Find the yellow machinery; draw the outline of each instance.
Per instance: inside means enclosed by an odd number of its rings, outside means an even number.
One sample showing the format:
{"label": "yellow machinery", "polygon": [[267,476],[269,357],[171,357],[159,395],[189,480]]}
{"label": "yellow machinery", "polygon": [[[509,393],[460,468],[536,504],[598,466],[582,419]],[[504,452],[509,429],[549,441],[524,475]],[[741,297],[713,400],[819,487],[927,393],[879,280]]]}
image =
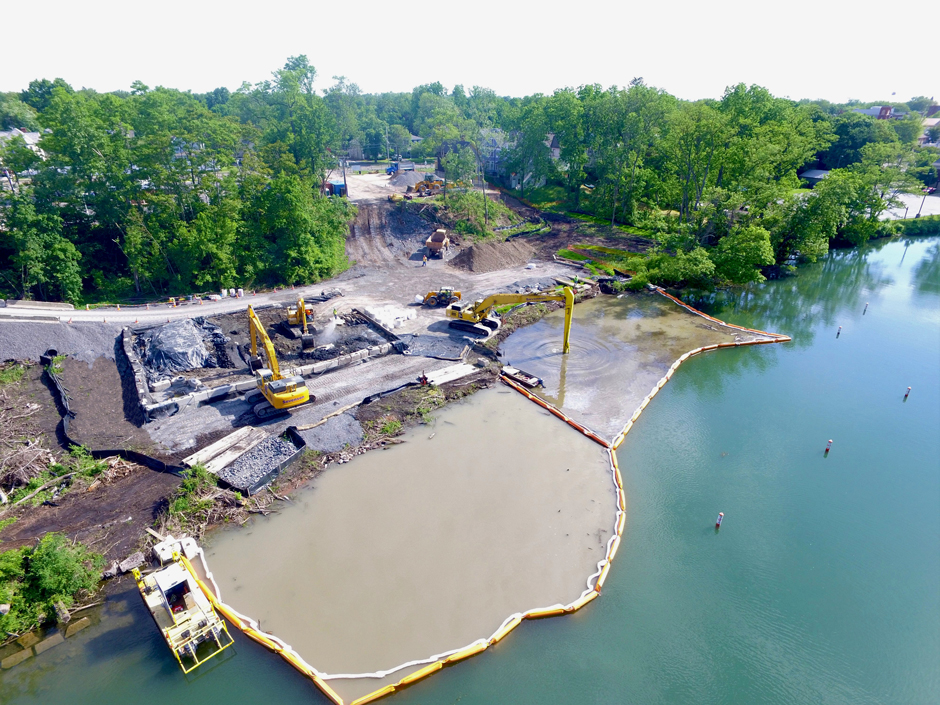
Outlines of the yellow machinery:
{"label": "yellow machinery", "polygon": [[303,298],[300,298],[295,307],[288,307],[287,312],[287,330],[290,336],[295,339],[299,337],[301,340],[301,346],[302,350],[311,350],[315,345],[314,335],[309,332],[307,319],[313,317],[313,309],[304,302]]}
{"label": "yellow machinery", "polygon": [[[251,356],[249,365],[255,375],[257,388],[245,396],[245,400],[250,403],[258,401],[263,397],[265,401],[256,404],[253,410],[257,417],[263,418],[287,412],[292,408],[313,400],[303,378],[299,376],[285,377],[281,375],[273,344],[253,309],[250,305],[248,311],[251,342]],[[268,367],[264,367],[258,349],[259,339],[264,351]]]}
{"label": "yellow machinery", "polygon": [[432,307],[440,305],[446,305],[454,303],[461,299],[461,292],[457,291],[452,287],[440,287],[440,290],[428,292],[423,301],[423,305]]}
{"label": "yellow machinery", "polygon": [[565,287],[561,293],[551,294],[494,294],[484,299],[463,305],[455,304],[449,305],[446,310],[446,316],[455,320],[450,321],[451,328],[488,336],[500,327],[500,319],[492,312],[496,306],[511,304],[532,303],[552,301],[562,301],[565,305],[565,319],[563,345],[563,353],[568,353],[571,322],[574,302],[574,294],[571,288]]}
{"label": "yellow machinery", "polygon": [[228,632],[225,622],[218,616],[208,598],[182,563],[179,553],[174,552],[172,562],[167,566],[145,576],[136,567],[132,572],[142,597],[164,638],[184,673],[188,673],[233,644],[233,640]]}

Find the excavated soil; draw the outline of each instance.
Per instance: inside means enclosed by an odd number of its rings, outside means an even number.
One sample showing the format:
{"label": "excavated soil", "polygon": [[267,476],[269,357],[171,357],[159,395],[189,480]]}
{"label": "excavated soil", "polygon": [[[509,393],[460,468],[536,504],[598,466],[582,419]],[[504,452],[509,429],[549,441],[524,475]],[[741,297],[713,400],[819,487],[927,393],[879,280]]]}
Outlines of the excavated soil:
{"label": "excavated soil", "polygon": [[534,255],[534,249],[528,244],[519,240],[512,241],[479,243],[463,250],[450,261],[451,265],[476,273],[484,273],[526,264]]}

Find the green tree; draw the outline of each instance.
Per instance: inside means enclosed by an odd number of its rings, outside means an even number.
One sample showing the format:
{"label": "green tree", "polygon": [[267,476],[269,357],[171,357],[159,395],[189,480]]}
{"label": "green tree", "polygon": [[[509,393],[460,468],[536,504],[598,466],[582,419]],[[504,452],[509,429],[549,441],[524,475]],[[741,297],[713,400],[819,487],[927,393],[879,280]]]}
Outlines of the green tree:
{"label": "green tree", "polygon": [[72,87],[61,78],[57,78],[52,81],[45,79],[36,79],[30,82],[28,88],[21,92],[20,99],[39,113],[43,113],[49,108],[53,96],[54,90],[58,88],[63,90],[68,93],[73,93]]}
{"label": "green tree", "polygon": [[853,111],[849,111],[833,119],[832,126],[834,141],[820,156],[823,166],[828,169],[844,168],[860,161],[862,157],[861,149],[869,143],[896,141],[897,135],[887,122]]}
{"label": "green tree", "polygon": [[774,264],[775,260],[769,232],[761,227],[752,225],[733,229],[731,234],[721,239],[710,257],[715,263],[717,276],[736,284],[742,284],[755,281],[763,281],[764,277],[760,271],[761,267]]}
{"label": "green tree", "polygon": [[16,128],[28,131],[35,131],[39,129],[39,123],[36,110],[26,103],[22,102],[15,94],[0,94],[0,129],[9,130]]}

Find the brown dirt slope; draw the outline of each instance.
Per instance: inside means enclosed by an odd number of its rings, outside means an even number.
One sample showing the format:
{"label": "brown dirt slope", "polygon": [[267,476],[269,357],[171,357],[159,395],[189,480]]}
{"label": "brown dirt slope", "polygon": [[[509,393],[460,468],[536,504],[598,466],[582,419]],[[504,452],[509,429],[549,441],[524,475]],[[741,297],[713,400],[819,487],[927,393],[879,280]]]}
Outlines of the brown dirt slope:
{"label": "brown dirt slope", "polygon": [[526,264],[534,255],[534,249],[528,244],[520,240],[513,240],[504,242],[491,242],[479,243],[463,250],[449,262],[454,266],[477,273],[484,273]]}

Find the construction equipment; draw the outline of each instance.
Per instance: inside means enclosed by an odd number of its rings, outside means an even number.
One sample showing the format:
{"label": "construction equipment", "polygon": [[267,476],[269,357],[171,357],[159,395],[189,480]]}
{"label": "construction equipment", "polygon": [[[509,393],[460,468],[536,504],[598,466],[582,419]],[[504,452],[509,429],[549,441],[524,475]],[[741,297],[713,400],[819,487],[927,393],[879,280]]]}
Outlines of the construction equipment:
{"label": "construction equipment", "polygon": [[455,291],[454,287],[441,287],[436,291],[432,291],[427,293],[422,303],[423,305],[432,307],[440,305],[446,305],[457,302],[461,299],[461,292]]}
{"label": "construction equipment", "polygon": [[392,175],[397,173],[400,171],[415,171],[415,166],[414,162],[398,162],[396,161],[389,165],[385,170],[387,175]]}
{"label": "construction equipment", "polygon": [[557,301],[562,301],[565,305],[565,319],[563,345],[563,353],[568,353],[571,322],[574,300],[574,291],[569,287],[565,287],[561,293],[549,294],[496,294],[464,305],[456,304],[449,305],[446,310],[447,317],[455,320],[450,321],[450,327],[467,332],[488,336],[497,330],[501,324],[501,320],[494,312],[495,307],[503,305]]}
{"label": "construction equipment", "polygon": [[174,550],[169,565],[144,576],[138,568],[133,568],[132,573],[144,602],[161,632],[166,642],[184,673],[189,673],[233,644],[234,640],[228,632],[226,624],[218,615],[193,574],[189,572],[178,552]]}
{"label": "construction equipment", "polygon": [[285,326],[289,336],[294,339],[301,338],[301,349],[304,351],[313,349],[315,345],[314,335],[309,331],[307,319],[313,317],[313,309],[305,304],[304,299],[299,298],[296,307],[288,307],[287,312],[287,326]]}
{"label": "construction equipment", "polygon": [[440,192],[444,187],[444,180],[432,173],[426,173],[423,180],[408,188],[409,190],[420,195],[433,195]]}
{"label": "construction equipment", "polygon": [[[291,409],[315,399],[309,392],[302,376],[290,376],[286,377],[281,374],[274,347],[261,322],[250,305],[248,313],[251,343],[251,355],[249,366],[255,375],[256,389],[246,394],[245,401],[249,403],[259,402],[252,408],[257,418],[265,418],[287,412]],[[263,349],[268,367],[264,367],[258,348],[259,339]]]}
{"label": "construction equipment", "polygon": [[427,254],[429,258],[436,256],[443,258],[445,252],[451,243],[446,230],[442,229],[438,229],[428,237],[426,241]]}

